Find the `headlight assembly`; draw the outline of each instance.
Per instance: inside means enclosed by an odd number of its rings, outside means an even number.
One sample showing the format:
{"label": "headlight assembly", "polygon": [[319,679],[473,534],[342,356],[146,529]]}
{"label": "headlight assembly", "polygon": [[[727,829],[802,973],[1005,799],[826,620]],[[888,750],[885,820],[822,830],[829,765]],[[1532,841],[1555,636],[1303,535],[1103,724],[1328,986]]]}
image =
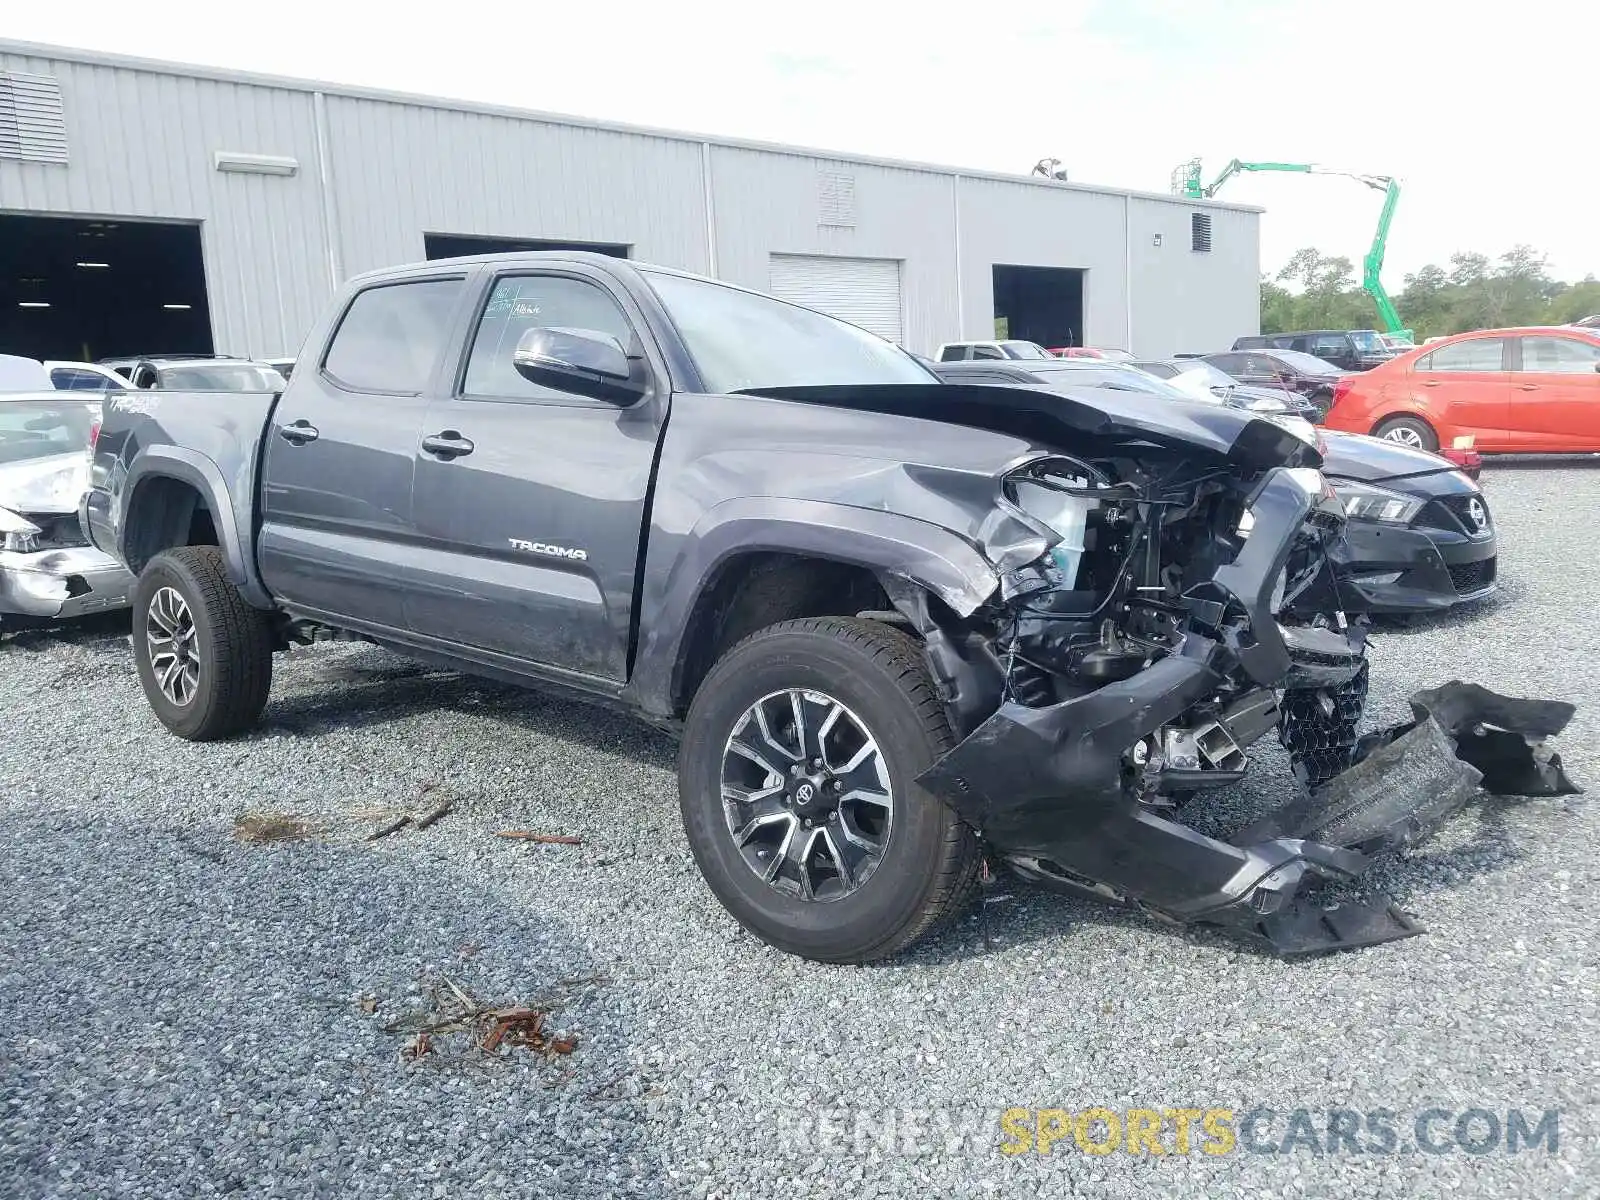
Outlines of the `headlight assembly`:
{"label": "headlight assembly", "polygon": [[1390,524],[1408,524],[1423,507],[1423,500],[1403,495],[1375,485],[1348,480],[1333,481],[1333,488],[1343,503],[1347,514],[1351,519],[1364,520]]}

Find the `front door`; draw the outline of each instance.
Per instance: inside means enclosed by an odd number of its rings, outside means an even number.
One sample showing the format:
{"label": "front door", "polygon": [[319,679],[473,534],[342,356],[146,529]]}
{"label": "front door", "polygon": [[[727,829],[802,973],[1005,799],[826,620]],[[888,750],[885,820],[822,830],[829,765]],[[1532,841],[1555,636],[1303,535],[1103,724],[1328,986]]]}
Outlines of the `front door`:
{"label": "front door", "polygon": [[323,361],[301,363],[265,431],[258,559],[266,587],[286,604],[318,614],[403,630],[408,544],[416,538],[412,518],[413,463],[432,384],[466,280],[459,274],[373,286],[357,293],[339,320]]}
{"label": "front door", "polygon": [[1529,451],[1600,451],[1600,342],[1555,335],[1532,335],[1512,339],[1520,354],[1514,362],[1509,421],[1514,438]]}
{"label": "front door", "polygon": [[[515,371],[511,355],[524,331],[535,326],[594,330],[616,337],[632,356],[653,357],[640,312],[602,273],[567,264],[548,272],[507,271],[482,280],[464,367],[450,389],[429,406],[416,459],[415,512],[429,568],[424,586],[407,599],[411,627],[430,638],[524,663],[547,666],[616,682],[627,679],[636,575],[658,439],[669,397],[661,384],[628,408],[531,383]],[[652,376],[666,379],[656,363]]]}
{"label": "front door", "polygon": [[1459,434],[1471,434],[1479,450],[1509,450],[1508,435],[1511,377],[1505,358],[1507,352],[1504,338],[1488,337],[1453,341],[1418,359],[1408,378],[1413,397],[1437,429],[1444,425]]}

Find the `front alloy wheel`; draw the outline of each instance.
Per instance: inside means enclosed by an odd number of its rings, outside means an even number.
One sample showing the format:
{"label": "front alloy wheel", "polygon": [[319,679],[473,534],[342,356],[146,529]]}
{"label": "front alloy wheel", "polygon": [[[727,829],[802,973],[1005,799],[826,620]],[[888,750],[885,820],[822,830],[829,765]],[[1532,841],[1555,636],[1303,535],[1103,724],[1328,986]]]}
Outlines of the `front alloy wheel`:
{"label": "front alloy wheel", "polygon": [[894,801],[887,765],[875,738],[859,716],[834,697],[815,690],[792,688],[767,694],[744,711],[727,740],[722,757],[722,794],[727,828],[746,864],[770,887],[805,900],[832,901],[847,896],[865,883],[882,860],[891,833]]}
{"label": "front alloy wheel", "polygon": [[198,688],[201,665],[194,621],[186,602],[173,587],[165,586],[155,592],[146,614],[145,631],[151,668],[162,694],[175,706],[184,707],[192,701]]}
{"label": "front alloy wheel", "polygon": [[783,622],[749,636],[721,656],[700,684],[686,715],[679,764],[680,803],[689,845],[712,893],[745,928],[779,949],[818,961],[860,963],[891,957],[964,908],[975,890],[981,851],[973,832],[952,810],[917,785],[916,779],[955,743],[942,699],[919,645],[901,631],[872,620],[816,616]]}

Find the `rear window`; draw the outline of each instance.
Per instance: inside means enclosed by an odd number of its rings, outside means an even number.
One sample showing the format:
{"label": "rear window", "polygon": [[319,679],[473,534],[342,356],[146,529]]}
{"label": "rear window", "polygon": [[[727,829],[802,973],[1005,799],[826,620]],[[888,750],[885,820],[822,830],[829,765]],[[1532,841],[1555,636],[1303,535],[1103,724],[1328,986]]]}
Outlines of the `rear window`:
{"label": "rear window", "polygon": [[348,390],[414,395],[423,392],[443,347],[452,310],[463,285],[462,279],[440,279],[379,285],[359,292],[346,311],[323,362],[324,371],[335,383]]}
{"label": "rear window", "polygon": [[280,391],[287,385],[283,376],[273,368],[254,364],[223,364],[219,363],[158,368],[157,374],[162,388],[169,390],[257,392]]}

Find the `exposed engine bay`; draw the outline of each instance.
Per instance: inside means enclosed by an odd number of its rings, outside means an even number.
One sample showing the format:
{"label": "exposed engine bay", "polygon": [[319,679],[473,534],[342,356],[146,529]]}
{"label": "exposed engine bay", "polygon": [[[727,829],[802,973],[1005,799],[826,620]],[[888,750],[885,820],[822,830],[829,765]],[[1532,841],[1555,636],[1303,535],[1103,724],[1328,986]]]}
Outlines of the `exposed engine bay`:
{"label": "exposed engine bay", "polygon": [[[1344,510],[1325,479],[1296,452],[1262,442],[1223,456],[1119,437],[1089,440],[1105,452],[1040,456],[1002,479],[1003,503],[1053,534],[1045,555],[1002,574],[989,600],[964,617],[910,584],[889,583],[896,606],[921,634],[960,742],[918,780],[982,833],[995,857],[1026,878],[1143,910],[1162,919],[1221,926],[1286,953],[1311,953],[1394,940],[1421,928],[1384,898],[1324,906],[1310,892],[1317,883],[1353,879],[1380,853],[1411,847],[1485,785],[1501,792],[1544,795],[1576,790],[1541,744],[1571,717],[1571,705],[1512,700],[1460,683],[1417,696],[1412,724],[1362,735],[1367,687],[1366,626],[1341,612]],[[1200,791],[1238,783],[1250,768],[1250,748],[1274,731],[1287,751],[1301,790],[1282,809],[1221,841],[1186,825],[1181,810]]]}

